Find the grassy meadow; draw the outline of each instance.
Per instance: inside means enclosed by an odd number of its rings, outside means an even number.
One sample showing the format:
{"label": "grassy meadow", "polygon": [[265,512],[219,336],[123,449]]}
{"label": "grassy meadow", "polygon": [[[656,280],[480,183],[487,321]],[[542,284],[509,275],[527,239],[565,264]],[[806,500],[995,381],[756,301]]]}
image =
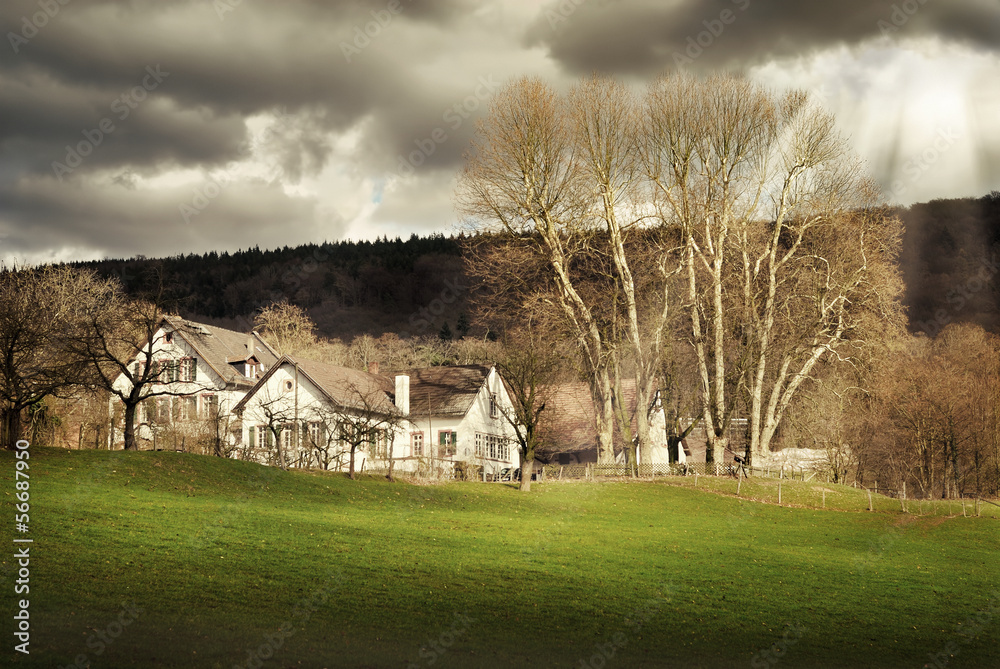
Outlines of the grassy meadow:
{"label": "grassy meadow", "polygon": [[[911,502],[905,514],[898,500],[877,497],[871,514],[865,492],[831,484],[782,482],[782,505],[776,504],[778,481],[762,480],[737,481],[691,476],[648,482],[546,482],[524,495],[508,484],[454,483],[424,486],[324,473],[284,472],[247,463],[174,453],[133,453],[31,449],[31,533],[31,595],[13,595],[18,570],[9,547],[0,559],[7,644],[0,665],[18,667],[594,667],[923,667],[1000,667],[1000,508],[985,503],[978,518],[955,502]],[[30,597],[31,655],[14,652],[11,631],[16,599]],[[14,455],[0,456],[8,528],[14,528]]]}

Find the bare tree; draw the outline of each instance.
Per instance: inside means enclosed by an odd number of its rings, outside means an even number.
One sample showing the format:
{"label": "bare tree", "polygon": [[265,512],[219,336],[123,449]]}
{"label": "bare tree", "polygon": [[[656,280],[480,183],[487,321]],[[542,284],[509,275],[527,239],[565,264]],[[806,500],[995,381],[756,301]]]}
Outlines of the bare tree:
{"label": "bare tree", "polygon": [[489,115],[481,124],[461,178],[457,204],[461,211],[488,226],[494,225],[514,239],[530,246],[545,262],[552,289],[547,296],[564,317],[568,330],[578,346],[595,405],[599,462],[614,461],[614,402],[608,329],[581,291],[579,282],[574,276],[574,262],[587,256],[594,221],[592,215],[593,200],[582,177],[583,162],[575,144],[564,101],[540,80],[524,78],[502,88],[494,98]]}
{"label": "bare tree", "polygon": [[156,398],[188,395],[209,387],[197,382],[195,366],[182,369],[180,361],[159,361],[168,328],[163,329],[166,314],[163,281],[158,269],[154,269],[153,288],[141,299],[129,299],[119,288],[105,293],[102,309],[88,312],[86,320],[68,339],[71,350],[91,367],[98,383],[121,402],[124,421],[123,438],[125,451],[137,449],[136,426],[137,414],[143,403]]}
{"label": "bare tree", "polygon": [[878,191],[835,128],[833,117],[809,103],[804,92],[779,97],[746,80],[726,75],[702,80],[680,74],[661,78],[649,89],[642,154],[660,218],[666,226],[676,226],[682,234],[689,335],[697,356],[710,458],[718,462],[723,455],[739,393],[746,393],[749,416],[748,456],[767,449],[791,400],[823,356],[841,355],[847,341],[861,345],[877,320],[890,332],[902,323],[898,299],[900,283],[894,261],[899,247],[899,222],[875,206]]}
{"label": "bare tree", "polygon": [[[593,214],[602,224],[601,251],[612,259],[614,292],[620,296],[620,304],[613,314],[614,324],[610,358],[617,420],[634,469],[636,462],[634,443],[638,446],[640,458],[647,463],[651,460],[650,412],[657,387],[658,370],[668,335],[666,328],[671,314],[670,281],[681,269],[681,265],[664,245],[666,236],[650,228],[649,190],[644,178],[640,147],[642,123],[641,108],[631,91],[619,81],[595,76],[580,83],[569,95],[568,106],[575,149],[580,157],[580,176],[586,192],[594,193]],[[635,414],[626,405],[622,383],[626,347],[630,356],[635,379]],[[630,432],[634,414],[636,429],[635,440]],[[641,270],[639,276],[632,269],[637,267]]]}
{"label": "bare tree", "polygon": [[510,332],[504,337],[502,351],[497,358],[495,364],[511,402],[509,407],[502,403],[497,406],[500,414],[513,430],[519,448],[520,460],[520,490],[527,492],[530,488],[536,449],[540,443],[539,428],[549,399],[548,395],[552,388],[562,365],[561,355],[551,342],[540,341],[530,322],[526,328],[517,332]]}
{"label": "bare tree", "polygon": [[253,427],[261,432],[255,438],[263,444],[272,465],[276,465],[282,469],[289,469],[289,456],[297,458],[301,455],[298,451],[299,442],[298,407],[293,403],[289,403],[285,395],[281,393],[273,394],[269,392],[271,386],[263,385],[257,392],[257,399],[265,424]]}
{"label": "bare tree", "polygon": [[395,435],[408,420],[389,399],[384,390],[373,383],[349,383],[343,390],[340,401],[327,403],[316,408],[317,414],[323,417],[323,421],[349,451],[349,476],[354,480],[356,454],[359,449],[368,451],[368,455],[373,459],[384,459],[390,463],[389,477],[392,481],[393,450]]}
{"label": "bare tree", "polygon": [[999,386],[1000,342],[977,326],[951,325],[932,340],[922,336],[902,338],[881,367],[868,412],[879,421],[870,427],[868,440],[859,444],[865,457],[866,469],[891,485],[902,486],[905,482],[911,492],[924,496],[953,497],[965,494],[996,494],[1000,489],[1000,459],[997,447],[1000,436],[996,399]]}
{"label": "bare tree", "polygon": [[301,308],[286,301],[272,303],[259,311],[255,317],[254,322],[255,327],[268,342],[281,354],[292,354],[301,352],[316,344],[316,326],[308,316]]}
{"label": "bare tree", "polygon": [[11,450],[23,435],[23,414],[30,407],[37,405],[47,397],[67,396],[79,385],[90,386],[94,384],[93,371],[69,345],[88,319],[104,310],[107,297],[116,290],[113,282],[99,280],[94,273],[61,266],[47,266],[38,268],[0,269],[0,446]]}

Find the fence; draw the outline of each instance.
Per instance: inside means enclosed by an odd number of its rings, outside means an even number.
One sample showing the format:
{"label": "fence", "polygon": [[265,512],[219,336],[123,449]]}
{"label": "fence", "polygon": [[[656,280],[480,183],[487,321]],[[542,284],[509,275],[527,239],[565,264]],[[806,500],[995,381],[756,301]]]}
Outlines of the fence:
{"label": "fence", "polygon": [[[663,476],[707,475],[738,476],[739,465],[728,463],[673,463],[671,464],[640,464],[637,468],[637,476],[645,478]],[[632,473],[629,465],[619,464],[601,464],[592,463],[577,465],[543,465],[545,479],[592,479],[598,477],[630,477]],[[744,475],[765,478],[778,478],[807,481],[817,475],[814,471],[790,468],[748,467],[744,469]]]}

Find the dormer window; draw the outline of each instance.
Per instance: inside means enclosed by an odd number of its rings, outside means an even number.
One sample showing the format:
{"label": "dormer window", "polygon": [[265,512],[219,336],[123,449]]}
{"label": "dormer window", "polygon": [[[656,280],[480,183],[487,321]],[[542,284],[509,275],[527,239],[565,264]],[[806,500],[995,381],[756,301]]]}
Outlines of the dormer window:
{"label": "dormer window", "polygon": [[259,378],[260,372],[262,369],[261,364],[254,358],[248,358],[244,364],[244,376],[251,379],[255,379]]}

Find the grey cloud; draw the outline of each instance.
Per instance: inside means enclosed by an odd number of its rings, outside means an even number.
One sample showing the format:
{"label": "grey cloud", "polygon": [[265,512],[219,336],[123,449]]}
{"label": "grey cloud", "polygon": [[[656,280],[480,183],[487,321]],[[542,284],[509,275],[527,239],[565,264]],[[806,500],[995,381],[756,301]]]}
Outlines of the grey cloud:
{"label": "grey cloud", "polygon": [[932,36],[972,43],[987,49],[1000,48],[1000,5],[979,0],[872,2],[868,0],[843,0],[839,2],[803,2],[799,0],[684,0],[668,3],[655,0],[584,2],[573,10],[574,0],[548,3],[524,37],[528,45],[543,47],[571,73],[582,74],[597,70],[646,76],[676,67],[679,62],[692,69],[725,67],[734,69],[779,57],[793,57],[840,44],[853,44],[881,36]]}
{"label": "grey cloud", "polygon": [[[379,182],[415,156],[414,177],[389,194],[373,216],[375,222],[438,230],[452,220],[450,183],[491,90],[478,99],[481,76],[499,83],[520,72],[553,77],[553,63],[571,78],[595,70],[641,79],[673,65],[673,54],[728,9],[737,17],[695,62],[695,67],[737,67],[781,55],[797,55],[841,42],[853,43],[879,34],[878,20],[891,20],[892,2],[849,0],[840,3],[749,0],[566,0],[540,5],[489,0],[399,0],[399,10],[348,63],[342,47],[389,10],[391,0],[241,0],[71,0],[14,51],[8,37],[39,11],[39,0],[7,0],[0,4],[0,25],[5,26],[0,52],[0,234],[5,249],[42,249],[65,237],[67,246],[108,249],[117,254],[154,254],[275,244],[337,235],[343,222],[321,220],[319,213],[330,200],[289,197],[277,187],[255,182],[232,184],[199,218],[199,225],[183,227],[176,208],[192,194],[164,185],[152,191],[148,180],[174,170],[211,174],[252,156],[269,168],[281,168],[284,182],[297,183],[335,163],[347,178],[328,184]],[[900,30],[899,35],[935,35],[995,48],[998,11],[994,0],[929,0]],[[62,183],[53,178],[52,161],[58,161],[106,116],[116,127]],[[171,73],[127,118],[119,119],[110,106],[125,92],[142,83],[148,65]],[[248,118],[271,114],[278,118],[262,139],[247,129]]]}
{"label": "grey cloud", "polygon": [[227,185],[196,215],[185,221],[179,206],[193,200],[195,192],[190,189],[166,189],[150,192],[119,184],[84,183],[67,186],[47,177],[33,179],[23,179],[14,186],[0,191],[0,233],[6,252],[36,253],[52,247],[94,247],[96,239],[108,255],[130,256],[139,253],[154,256],[171,255],[197,249],[233,250],[259,244],[264,247],[275,247],[315,240],[317,226],[322,225],[333,239],[344,227],[340,220],[318,221],[316,203],[310,199],[288,197],[278,186],[255,182],[238,182]]}

